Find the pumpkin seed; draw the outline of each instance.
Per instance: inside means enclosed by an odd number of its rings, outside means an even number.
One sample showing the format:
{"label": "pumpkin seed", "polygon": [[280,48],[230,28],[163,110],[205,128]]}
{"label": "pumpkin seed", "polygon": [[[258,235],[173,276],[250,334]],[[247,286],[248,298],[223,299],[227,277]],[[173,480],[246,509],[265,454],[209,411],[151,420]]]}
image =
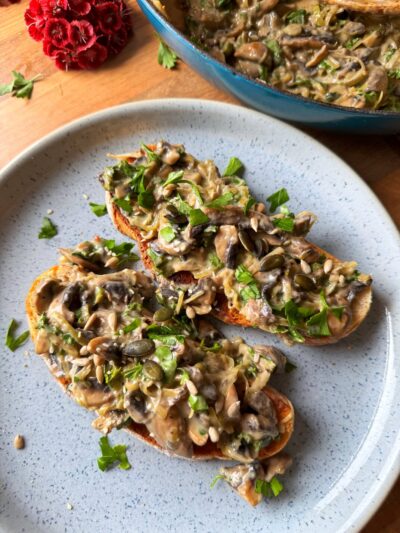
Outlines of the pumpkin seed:
{"label": "pumpkin seed", "polygon": [[269,255],[264,257],[260,262],[260,271],[264,272],[267,271],[277,268],[279,268],[283,265],[284,261],[284,257],[282,255],[278,254],[272,254],[274,255]]}
{"label": "pumpkin seed", "polygon": [[246,231],[242,230],[238,231],[238,236],[241,243],[245,250],[251,253],[253,253],[255,249],[254,247],[254,243],[253,242]]}
{"label": "pumpkin seed", "polygon": [[313,280],[309,277],[305,275],[301,274],[296,274],[294,278],[294,283],[299,287],[307,291],[312,291],[316,289],[316,286]]}
{"label": "pumpkin seed", "polygon": [[153,381],[162,381],[164,377],[164,372],[160,365],[154,361],[149,360],[144,363],[142,371],[144,377]]}
{"label": "pumpkin seed", "polygon": [[170,308],[164,307],[162,307],[155,312],[153,316],[154,321],[159,322],[164,322],[168,320],[173,316],[173,312]]}
{"label": "pumpkin seed", "polygon": [[146,356],[152,354],[155,350],[155,343],[150,339],[141,339],[133,341],[128,343],[124,346],[122,350],[124,355],[141,357]]}

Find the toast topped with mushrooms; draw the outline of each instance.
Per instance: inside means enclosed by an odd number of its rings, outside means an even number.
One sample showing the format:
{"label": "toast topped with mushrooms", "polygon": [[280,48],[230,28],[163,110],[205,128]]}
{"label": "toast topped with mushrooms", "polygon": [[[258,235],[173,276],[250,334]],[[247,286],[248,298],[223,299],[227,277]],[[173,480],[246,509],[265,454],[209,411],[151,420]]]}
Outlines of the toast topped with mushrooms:
{"label": "toast topped with mushrooms", "polygon": [[[337,342],[355,330],[367,315],[371,302],[371,277],[356,270],[357,263],[342,261],[304,238],[316,219],[312,213],[305,211],[295,216],[285,205],[279,213],[267,215],[264,204],[255,202],[242,178],[237,175],[241,162],[233,157],[223,176],[212,161],[199,161],[181,146],[161,141],[156,145],[144,146],[134,153],[117,156],[121,162],[104,170],[100,179],[105,190],[108,211],[117,229],[138,242],[144,264],[157,275],[159,286],[158,294],[163,304],[179,312],[184,308],[189,318],[210,313],[226,323],[258,328],[282,336],[286,342],[303,342],[310,345],[319,345]],[[283,188],[269,198],[273,212],[289,198]]]}
{"label": "toast topped with mushrooms", "polygon": [[286,397],[269,386],[271,374],[285,370],[286,358],[279,350],[268,346],[248,346],[239,338],[227,340],[206,320],[192,321],[185,316],[174,316],[169,308],[160,308],[153,313],[144,304],[155,294],[151,279],[144,273],[124,268],[120,261],[112,261],[118,251],[129,259],[130,248],[97,237],[93,242],[85,242],[73,249],[62,249],[62,264],[50,268],[35,280],[27,296],[26,305],[31,335],[37,352],[46,362],[51,372],[68,394],[83,407],[97,412],[98,418],[93,422],[94,427],[106,433],[113,429],[122,427],[167,454],[194,459],[235,459],[245,463],[264,460],[280,452],[286,445],[293,431],[294,408]]}

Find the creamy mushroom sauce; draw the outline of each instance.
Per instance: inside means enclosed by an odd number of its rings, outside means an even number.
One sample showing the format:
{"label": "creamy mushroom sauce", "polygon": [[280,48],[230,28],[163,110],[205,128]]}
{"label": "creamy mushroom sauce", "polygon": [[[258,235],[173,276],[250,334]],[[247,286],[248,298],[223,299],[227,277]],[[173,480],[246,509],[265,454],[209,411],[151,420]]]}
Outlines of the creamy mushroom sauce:
{"label": "creamy mushroom sauce", "polygon": [[219,60],[232,66],[239,71],[266,84],[309,98],[348,107],[400,111],[400,17],[360,14],[312,0],[285,1],[271,0],[185,0],[183,4],[187,32],[194,42]]}
{"label": "creamy mushroom sauce", "polygon": [[[171,453],[187,457],[193,456],[193,446],[204,446],[211,440],[226,456],[246,462],[256,459],[261,449],[280,436],[281,428],[274,405],[264,390],[273,372],[284,372],[287,358],[278,350],[267,346],[248,346],[239,338],[228,340],[206,321],[192,322],[185,317],[174,316],[169,308],[161,308],[152,313],[142,303],[150,299],[154,292],[150,278],[143,273],[127,269],[101,274],[97,274],[74,264],[67,264],[65,257],[77,257],[76,252],[98,249],[100,240],[63,251],[63,261],[56,274],[50,272],[37,286],[35,308],[39,314],[35,344],[36,352],[45,357],[53,373],[65,384],[70,395],[81,405],[100,414],[93,426],[105,432],[132,422],[145,425],[151,435],[162,448]],[[103,255],[101,263],[107,264],[113,253],[109,252]]]}
{"label": "creamy mushroom sauce", "polygon": [[[357,273],[355,262],[333,262],[317,252],[304,238],[316,218],[312,213],[305,211],[295,216],[284,209],[281,213],[268,216],[262,203],[255,203],[250,210],[246,208],[251,197],[244,180],[237,176],[222,177],[212,161],[200,162],[185,152],[184,147],[160,142],[150,154],[142,151],[135,153],[136,161],[131,158],[105,170],[100,179],[113,200],[119,205],[132,226],[138,227],[149,246],[148,253],[159,275],[158,297],[162,303],[178,312],[185,308],[189,317],[206,314],[220,307],[222,294],[227,300],[229,308],[240,312],[251,324],[264,330],[283,335],[288,342],[303,342],[305,337],[339,335],[352,319],[352,303],[357,294],[372,282],[370,276]],[[144,175],[143,187],[154,200],[150,208],[139,206],[134,177],[138,171]],[[197,281],[188,283],[177,280],[176,273],[190,272]],[[166,185],[176,173],[180,173],[182,181]],[[291,231],[284,231],[278,225],[289,223]],[[122,196],[126,204],[117,203]]]}

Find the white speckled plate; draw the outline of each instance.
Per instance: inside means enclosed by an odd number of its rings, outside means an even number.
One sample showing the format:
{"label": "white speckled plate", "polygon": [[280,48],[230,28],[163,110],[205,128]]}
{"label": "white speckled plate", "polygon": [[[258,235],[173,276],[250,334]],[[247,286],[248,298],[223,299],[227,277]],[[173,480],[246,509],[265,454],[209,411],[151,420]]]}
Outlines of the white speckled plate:
{"label": "white speckled plate", "polygon": [[[24,318],[24,297],[34,277],[57,261],[57,246],[69,246],[98,234],[118,238],[107,217],[94,218],[83,195],[87,194],[93,202],[103,202],[103,192],[95,177],[108,162],[106,152],[124,152],[139,144],[163,138],[186,145],[187,149],[201,158],[214,158],[222,168],[233,154],[246,163],[246,178],[255,195],[261,199],[284,185],[290,190],[292,210],[311,209],[321,218],[311,233],[312,239],[341,258],[358,259],[362,270],[374,274],[375,300],[366,322],[349,339],[327,348],[293,347],[285,351],[298,366],[297,371],[274,381],[295,403],[297,418],[295,433],[289,447],[296,461],[284,480],[285,492],[277,499],[251,509],[223,483],[210,490],[209,485],[219,465],[215,462],[195,463],[166,457],[122,432],[113,432],[111,442],[129,444],[128,454],[134,468],[127,472],[116,469],[102,474],[96,467],[99,434],[89,427],[93,416],[64,396],[38,356],[24,355],[25,347],[14,353],[2,348],[0,374],[0,529],[9,532],[166,532],[177,531],[204,532],[244,531],[259,532],[341,532],[358,530],[375,511],[399,473],[400,430],[399,325],[400,252],[398,235],[389,217],[368,187],[337,157],[309,137],[283,123],[245,108],[198,100],[146,101],[109,109],[67,125],[26,150],[3,171],[0,183],[0,334],[2,339],[11,317]],[[36,237],[47,209],[55,210],[51,217],[59,228],[59,235],[47,242]],[[250,341],[278,343],[264,333],[229,329]],[[26,450],[18,451],[11,445],[16,432],[26,436]]]}

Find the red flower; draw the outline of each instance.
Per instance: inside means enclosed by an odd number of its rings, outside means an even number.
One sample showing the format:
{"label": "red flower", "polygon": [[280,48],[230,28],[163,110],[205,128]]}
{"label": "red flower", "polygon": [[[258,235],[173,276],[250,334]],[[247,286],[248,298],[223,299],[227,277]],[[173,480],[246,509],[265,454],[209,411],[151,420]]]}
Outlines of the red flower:
{"label": "red flower", "polygon": [[43,40],[43,53],[54,60],[57,67],[64,70],[75,69],[95,69],[104,63],[108,57],[118,54],[125,46],[132,31],[131,21],[127,7],[123,0],[30,0],[28,8],[25,13],[25,21],[30,35],[36,40]]}
{"label": "red flower", "polygon": [[39,41],[43,38],[45,23],[46,25],[46,19],[41,6],[38,0],[31,0],[29,8],[25,12],[24,16],[26,25],[27,25],[29,33],[33,39]]}
{"label": "red flower", "polygon": [[68,3],[70,8],[73,13],[79,16],[83,16],[88,14],[90,12],[91,8],[91,4],[89,1],[83,0],[68,0]]}
{"label": "red flower", "polygon": [[84,20],[75,21],[71,22],[69,29],[69,40],[74,49],[78,52],[85,50],[91,47],[95,42],[97,38],[95,34],[93,26],[88,21]]}
{"label": "red flower", "polygon": [[64,71],[72,70],[80,68],[77,63],[76,58],[71,51],[67,50],[58,50],[55,55],[55,63],[57,67],[61,70],[66,70]]}
{"label": "red flower", "polygon": [[111,34],[117,31],[121,28],[123,23],[120,12],[121,10],[120,5],[114,2],[106,2],[96,6],[96,12],[98,16],[98,20],[100,29],[106,34]]}
{"label": "red flower", "polygon": [[108,56],[107,48],[96,42],[92,47],[77,54],[77,63],[80,68],[85,69],[93,69],[97,68],[104,63]]}
{"label": "red flower", "polygon": [[62,18],[49,18],[46,23],[44,34],[46,39],[48,39],[56,46],[63,48],[68,44],[69,40],[69,30],[70,24],[66,19]]}

